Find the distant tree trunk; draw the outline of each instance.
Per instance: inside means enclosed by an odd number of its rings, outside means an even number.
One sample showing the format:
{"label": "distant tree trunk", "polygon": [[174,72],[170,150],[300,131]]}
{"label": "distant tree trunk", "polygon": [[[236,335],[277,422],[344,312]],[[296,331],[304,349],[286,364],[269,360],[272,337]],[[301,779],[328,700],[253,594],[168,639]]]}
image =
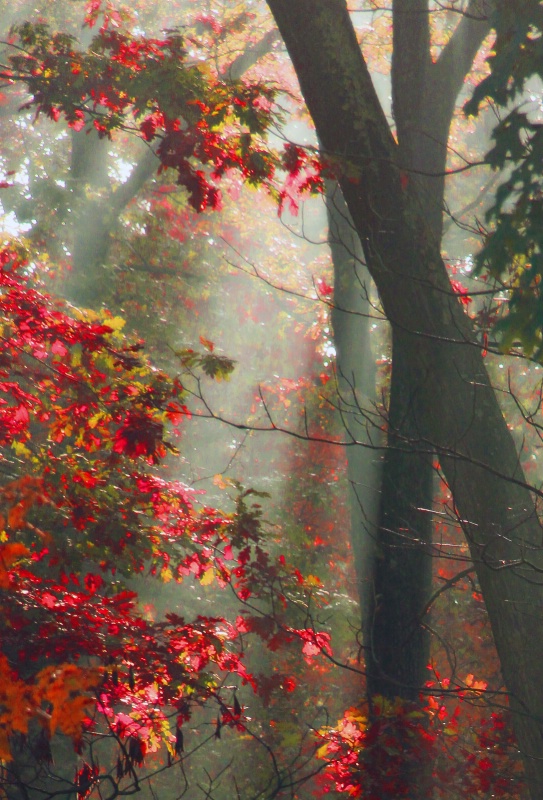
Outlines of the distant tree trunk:
{"label": "distant tree trunk", "polygon": [[415,181],[405,186],[397,146],[376,95],[349,18],[345,0],[267,0],[289,51],[320,140],[327,153],[344,153],[349,162],[349,178],[339,180],[385,310],[401,348],[418,398],[415,420],[418,441],[436,449],[463,524],[492,627],[511,706],[532,800],[543,798],[543,629],[541,617],[543,598],[541,530],[531,490],[526,485],[514,443],[492,388],[472,325],[452,289],[434,236],[427,226],[423,202]]}
{"label": "distant tree trunk", "polygon": [[373,580],[381,481],[382,443],[381,421],[376,410],[376,366],[370,338],[370,320],[378,313],[372,308],[370,300],[371,279],[366,267],[360,242],[338,183],[330,182],[326,190],[326,201],[328,220],[328,236],[334,271],[334,301],[331,317],[336,357],[336,374],[338,394],[338,407],[347,437],[358,443],[347,448],[347,457],[351,526],[350,534],[361,614],[362,642],[366,640],[370,624],[372,610]]}
{"label": "distant tree trunk", "polygon": [[69,178],[67,183],[71,190],[71,208],[67,219],[70,232],[70,245],[72,256],[72,270],[64,279],[58,292],[76,305],[98,308],[108,295],[108,285],[114,277],[105,270],[113,235],[118,224],[119,217],[129,203],[157,170],[159,162],[152,149],[148,147],[143,150],[140,159],[125,182],[113,189],[108,175],[109,159],[107,140],[100,139],[93,128],[71,133],[72,149]]}

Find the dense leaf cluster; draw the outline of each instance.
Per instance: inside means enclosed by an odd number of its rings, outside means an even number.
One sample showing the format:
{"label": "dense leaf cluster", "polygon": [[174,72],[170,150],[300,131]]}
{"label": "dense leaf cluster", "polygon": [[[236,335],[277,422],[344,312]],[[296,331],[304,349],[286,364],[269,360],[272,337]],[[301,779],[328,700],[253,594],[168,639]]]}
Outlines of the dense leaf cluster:
{"label": "dense leaf cluster", "polygon": [[499,186],[492,206],[486,216],[493,225],[477,258],[478,269],[484,270],[509,289],[509,312],[499,321],[497,327],[502,349],[507,352],[513,345],[520,345],[525,353],[540,361],[543,357],[543,297],[542,293],[543,261],[543,202],[541,165],[543,158],[543,127],[540,103],[537,98],[538,87],[532,101],[514,105],[532,83],[536,88],[543,77],[543,8],[537,0],[526,2],[498,2],[491,22],[497,33],[492,53],[488,59],[490,73],[476,88],[465,108],[466,114],[477,114],[485,99],[504,111],[493,132],[494,145],[485,159],[493,169],[502,170],[506,176]]}
{"label": "dense leaf cluster", "polygon": [[[242,708],[236,697],[223,697],[226,677],[257,687],[243,661],[244,639],[252,627],[243,615],[234,620],[197,614],[192,620],[173,612],[158,620],[140,607],[133,583],[129,590],[124,580],[144,573],[167,581],[188,579],[232,589],[245,599],[270,596],[286,607],[286,593],[292,571],[283,558],[270,558],[263,546],[257,493],[239,488],[235,510],[227,514],[197,504],[196,492],[156,471],[165,454],[174,450],[166,434],[188,418],[182,382],[152,367],[120,333],[123,321],[108,314],[71,316],[62,304],[31,288],[25,259],[15,251],[3,250],[0,255],[0,345],[2,478],[0,482],[0,589],[3,611],[0,633],[0,757],[8,763],[28,740],[47,762],[51,737],[60,732],[72,739],[78,752],[87,759],[76,782],[96,783],[100,771],[86,749],[96,736],[113,738],[121,749],[114,781],[133,784],[147,752],[165,748],[171,760],[181,755],[182,726],[202,707],[216,708],[218,726],[242,727]],[[301,640],[304,654],[316,655],[329,645],[325,634],[285,627],[285,641]],[[209,353],[198,358],[190,353],[190,367],[218,377],[233,368]]]}

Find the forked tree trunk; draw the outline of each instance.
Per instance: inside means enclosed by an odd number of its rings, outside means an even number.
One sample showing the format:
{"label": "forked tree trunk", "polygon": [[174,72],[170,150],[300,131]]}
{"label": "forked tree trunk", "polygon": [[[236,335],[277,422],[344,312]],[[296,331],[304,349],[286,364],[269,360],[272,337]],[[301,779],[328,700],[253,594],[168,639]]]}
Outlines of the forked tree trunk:
{"label": "forked tree trunk", "polygon": [[[431,545],[432,533],[433,469],[431,448],[419,446],[411,408],[417,401],[417,387],[410,384],[410,372],[403,363],[400,342],[394,340],[388,418],[388,443],[382,471],[382,489],[376,511],[378,479],[375,473],[375,453],[364,451],[375,393],[369,387],[368,363],[371,359],[366,318],[370,308],[361,278],[365,268],[356,235],[341,193],[327,187],[327,199],[335,280],[335,306],[332,316],[336,344],[340,394],[346,425],[362,444],[348,449],[348,468],[352,499],[352,540],[359,584],[369,693],[415,700],[426,679],[430,642],[422,618],[431,589],[432,569]],[[472,0],[467,17],[462,17],[436,63],[430,57],[429,0],[393,0],[394,40],[392,78],[393,112],[397,131],[399,160],[406,174],[417,173],[421,191],[421,206],[431,232],[439,243],[442,236],[446,161],[449,131],[456,100],[480,43],[488,31],[478,0]],[[357,417],[355,393],[363,393],[366,406]],[[371,434],[370,448],[377,441],[375,433]]]}
{"label": "forked tree trunk", "polygon": [[344,0],[267,0],[293,61],[307,105],[325,151],[348,164],[349,177],[339,180],[386,313],[402,350],[418,399],[414,420],[419,441],[436,449],[464,527],[487,608],[510,700],[532,800],[539,800],[543,795],[543,629],[541,618],[543,603],[541,533],[532,491],[526,485],[515,446],[489,380],[472,325],[452,291],[436,240],[429,232],[414,176],[406,186],[399,169],[398,151],[365,65]]}
{"label": "forked tree trunk", "polygon": [[[371,632],[371,648],[367,651],[369,692],[415,701],[426,680],[430,646],[430,636],[422,618],[431,589],[433,558],[431,548],[432,536],[433,472],[431,448],[421,442],[416,420],[420,393],[403,354],[402,338],[393,327],[392,366],[388,420],[388,446],[384,460],[381,511],[374,575],[375,590]],[[416,180],[419,187],[420,210],[426,221],[428,234],[440,248],[442,239],[445,180],[449,132],[458,95],[478,49],[489,28],[484,19],[480,0],[473,0],[436,61],[431,58],[430,15],[429,0],[393,0],[392,107],[397,139],[397,162],[404,172],[404,180]]]}

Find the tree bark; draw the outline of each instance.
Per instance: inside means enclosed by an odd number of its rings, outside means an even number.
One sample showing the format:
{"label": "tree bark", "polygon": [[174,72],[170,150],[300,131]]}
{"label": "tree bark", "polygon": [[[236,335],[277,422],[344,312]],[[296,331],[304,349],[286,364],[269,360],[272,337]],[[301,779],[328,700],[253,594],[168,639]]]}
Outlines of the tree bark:
{"label": "tree bark", "polygon": [[397,148],[376,95],[351,23],[345,0],[268,0],[298,75],[303,94],[325,151],[348,166],[349,177],[340,176],[340,183],[386,313],[400,344],[419,397],[414,418],[419,441],[436,449],[463,523],[487,608],[510,700],[532,800],[543,797],[543,632],[540,609],[543,605],[541,531],[532,490],[525,484],[516,449],[490,383],[472,325],[451,289],[437,242],[428,230],[416,181],[403,185]]}
{"label": "tree bark", "polygon": [[[366,633],[367,696],[382,695],[416,702],[427,675],[426,671],[430,648],[429,633],[422,623],[423,608],[431,591],[432,571],[431,544],[432,536],[433,473],[431,448],[419,446],[415,418],[417,392],[405,363],[401,344],[393,327],[392,332],[392,358],[388,412],[387,447],[384,458],[380,509],[369,613],[370,624]],[[415,132],[424,111],[425,90],[431,65],[428,0],[393,2],[393,52],[391,77],[393,105],[401,161],[405,170],[417,168],[426,158],[420,151],[420,134]],[[436,186],[434,181],[428,201],[432,230],[439,241],[443,185]],[[412,786],[416,786],[421,776],[413,775]],[[436,146],[432,141],[428,149],[435,152]]]}
{"label": "tree bark", "polygon": [[[345,420],[358,425],[360,446],[348,449],[348,467],[352,498],[352,540],[359,585],[369,693],[415,700],[426,679],[430,645],[429,635],[421,620],[431,588],[432,570],[431,542],[432,538],[433,470],[431,448],[420,448],[412,418],[417,392],[403,361],[401,344],[394,333],[388,416],[388,446],[384,460],[379,513],[375,514],[376,480],[373,453],[364,453],[366,410],[357,421],[353,387],[364,392],[371,406],[376,397],[369,387],[367,364],[370,360],[367,325],[355,315],[368,314],[369,304],[360,302],[363,255],[356,253],[352,225],[339,190],[327,203],[329,217],[336,292],[333,320],[341,398],[346,407]],[[428,0],[394,0],[393,11],[392,96],[400,165],[419,185],[421,208],[436,242],[441,242],[448,136],[456,99],[478,48],[489,26],[474,0],[453,33],[437,62],[432,62]],[[358,490],[370,483],[373,492]],[[342,238],[349,244],[342,247]]]}
{"label": "tree bark", "polygon": [[392,100],[398,147],[398,162],[407,173],[408,178],[418,182],[421,210],[438,241],[442,239],[445,184],[445,170],[447,161],[449,133],[457,99],[481,43],[490,30],[488,15],[491,5],[490,0],[471,0],[466,11],[437,60],[432,62],[430,47],[429,0],[393,0]]}
{"label": "tree bark", "polygon": [[[388,417],[388,446],[384,460],[380,520],[378,528],[377,555],[373,570],[374,591],[371,595],[371,625],[365,636],[370,645],[366,651],[369,693],[415,700],[426,679],[430,647],[429,634],[421,619],[431,588],[433,559],[431,554],[433,489],[432,448],[421,446],[415,418],[419,392],[404,358],[402,338],[393,326],[392,365]],[[489,27],[480,7],[480,0],[472,0],[437,61],[431,59],[430,12],[428,0],[393,0],[392,100],[397,142],[397,158],[407,180],[417,183],[420,212],[426,219],[428,235],[440,246],[442,237],[445,178],[449,132],[455,106],[464,78]]]}

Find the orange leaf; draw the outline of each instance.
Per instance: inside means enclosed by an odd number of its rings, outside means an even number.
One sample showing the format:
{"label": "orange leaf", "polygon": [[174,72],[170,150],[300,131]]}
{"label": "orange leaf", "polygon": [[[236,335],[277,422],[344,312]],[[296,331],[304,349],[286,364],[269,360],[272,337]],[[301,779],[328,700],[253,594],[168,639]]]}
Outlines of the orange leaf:
{"label": "orange leaf", "polygon": [[10,579],[9,576],[9,570],[19,558],[30,555],[30,551],[21,543],[13,542],[0,545],[0,588],[5,589],[9,588]]}
{"label": "orange leaf", "polygon": [[13,530],[23,527],[25,520],[26,510],[25,505],[21,502],[9,509],[8,515],[8,524]]}
{"label": "orange leaf", "polygon": [[200,339],[200,343],[204,346],[204,348],[210,352],[213,352],[214,348],[214,343],[208,339],[203,336],[200,336],[199,339]]}

